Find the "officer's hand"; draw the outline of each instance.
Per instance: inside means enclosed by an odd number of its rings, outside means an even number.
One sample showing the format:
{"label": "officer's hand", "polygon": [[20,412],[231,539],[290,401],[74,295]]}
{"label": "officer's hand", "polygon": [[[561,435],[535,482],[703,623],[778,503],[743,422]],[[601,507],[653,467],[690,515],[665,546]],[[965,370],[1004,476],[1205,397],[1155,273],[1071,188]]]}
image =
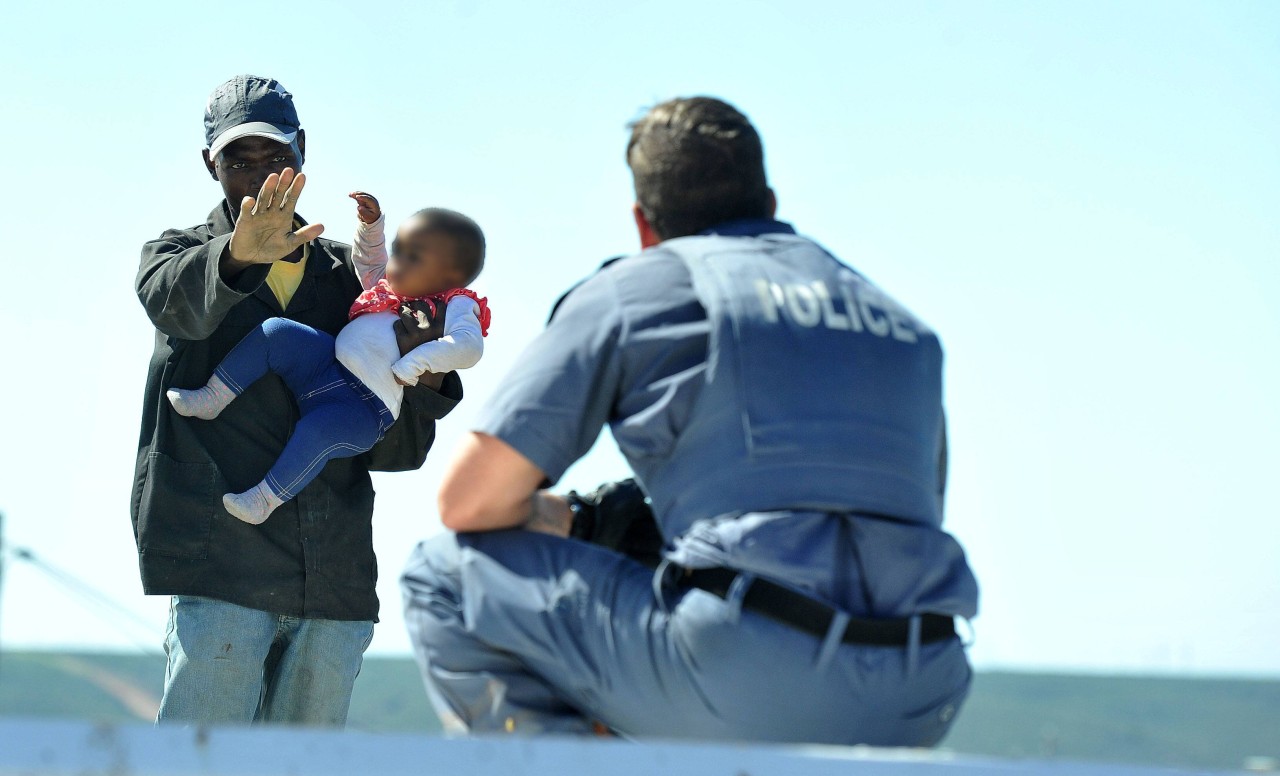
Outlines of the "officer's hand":
{"label": "officer's hand", "polygon": [[378,220],[381,215],[380,207],[377,199],[373,196],[365,192],[356,191],[350,193],[349,197],[356,201],[357,205],[357,215],[359,220],[365,224],[371,224]]}
{"label": "officer's hand", "polygon": [[433,313],[432,306],[424,301],[412,301],[400,306],[398,319],[393,326],[401,357],[421,344],[438,339],[444,335],[447,305],[438,305]]}
{"label": "officer's hand", "polygon": [[294,232],[294,213],[297,201],[305,185],[306,177],[303,173],[294,174],[293,168],[285,168],[280,174],[272,173],[265,181],[257,197],[244,197],[228,249],[231,259],[241,264],[269,264],[288,256],[302,245],[318,237],[325,230],[322,224],[310,224]]}
{"label": "officer's hand", "polygon": [[571,501],[576,500],[580,505],[570,531],[572,537],[613,549],[651,567],[656,567],[660,561],[664,540],[659,530],[652,510],[643,492],[632,478],[618,482],[605,484],[588,494],[571,494]]}

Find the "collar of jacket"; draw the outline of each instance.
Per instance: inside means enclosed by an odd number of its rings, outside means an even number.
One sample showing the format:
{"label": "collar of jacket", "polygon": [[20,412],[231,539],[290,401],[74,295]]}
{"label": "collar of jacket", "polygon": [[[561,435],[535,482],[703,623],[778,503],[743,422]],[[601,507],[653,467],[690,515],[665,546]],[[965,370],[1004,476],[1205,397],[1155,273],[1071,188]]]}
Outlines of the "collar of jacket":
{"label": "collar of jacket", "polygon": [[766,234],[795,234],[796,230],[788,223],[769,218],[771,219],[740,219],[722,223],[697,233],[704,236],[712,235],[721,236],[747,236],[754,237]]}
{"label": "collar of jacket", "polygon": [[[311,254],[304,275],[312,275],[325,273],[343,266],[342,258],[331,249],[328,241],[317,238],[310,243]],[[234,224],[229,203],[225,199],[209,213],[206,225],[213,237],[229,234],[234,231]],[[294,214],[297,221],[306,226],[307,221],[300,215]]]}

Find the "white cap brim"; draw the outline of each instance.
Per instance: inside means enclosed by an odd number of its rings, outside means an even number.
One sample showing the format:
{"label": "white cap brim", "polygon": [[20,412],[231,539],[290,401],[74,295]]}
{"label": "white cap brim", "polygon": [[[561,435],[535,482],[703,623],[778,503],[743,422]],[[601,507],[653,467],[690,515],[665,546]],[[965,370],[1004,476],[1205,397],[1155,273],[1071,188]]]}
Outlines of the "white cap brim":
{"label": "white cap brim", "polygon": [[297,136],[297,130],[291,130],[272,124],[264,122],[250,122],[233,127],[220,134],[209,147],[209,154],[211,158],[216,157],[229,143],[244,137],[265,137],[287,145],[293,144]]}

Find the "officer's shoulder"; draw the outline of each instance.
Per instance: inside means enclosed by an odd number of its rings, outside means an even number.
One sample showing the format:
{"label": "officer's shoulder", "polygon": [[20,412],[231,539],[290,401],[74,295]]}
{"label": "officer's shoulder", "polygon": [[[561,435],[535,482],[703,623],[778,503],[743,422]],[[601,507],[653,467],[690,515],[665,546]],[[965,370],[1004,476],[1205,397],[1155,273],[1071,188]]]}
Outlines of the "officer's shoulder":
{"label": "officer's shoulder", "polygon": [[575,295],[612,292],[621,284],[625,286],[638,277],[651,275],[656,268],[672,264],[679,265],[679,260],[674,253],[658,248],[654,248],[635,254],[626,254],[612,257],[603,262],[595,272],[576,283],[556,300],[548,317],[549,323],[566,301]]}
{"label": "officer's shoulder", "polygon": [[659,275],[674,269],[683,270],[685,264],[677,253],[663,245],[658,245],[638,253],[614,257],[604,262],[596,272],[577,285],[579,287],[591,283],[620,283],[629,282],[639,278],[653,281],[655,273]]}
{"label": "officer's shoulder", "polygon": [[547,324],[551,322],[564,304],[573,294],[598,277],[610,267],[628,257],[624,255],[618,255],[605,260],[593,274],[576,282],[554,302],[548,315]]}

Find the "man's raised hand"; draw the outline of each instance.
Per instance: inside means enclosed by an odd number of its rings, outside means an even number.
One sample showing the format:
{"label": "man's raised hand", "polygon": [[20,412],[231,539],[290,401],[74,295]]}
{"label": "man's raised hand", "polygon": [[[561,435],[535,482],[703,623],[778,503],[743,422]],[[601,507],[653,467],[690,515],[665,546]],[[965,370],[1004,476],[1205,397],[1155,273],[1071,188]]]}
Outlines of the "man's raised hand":
{"label": "man's raised hand", "polygon": [[279,174],[272,173],[266,180],[256,198],[247,196],[243,199],[229,248],[232,259],[243,264],[269,264],[286,257],[302,245],[318,237],[325,230],[322,224],[310,224],[294,232],[294,213],[297,201],[305,185],[305,174],[295,174],[293,168],[286,168]]}

